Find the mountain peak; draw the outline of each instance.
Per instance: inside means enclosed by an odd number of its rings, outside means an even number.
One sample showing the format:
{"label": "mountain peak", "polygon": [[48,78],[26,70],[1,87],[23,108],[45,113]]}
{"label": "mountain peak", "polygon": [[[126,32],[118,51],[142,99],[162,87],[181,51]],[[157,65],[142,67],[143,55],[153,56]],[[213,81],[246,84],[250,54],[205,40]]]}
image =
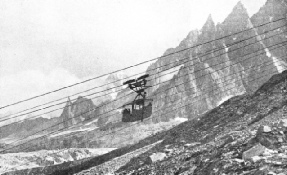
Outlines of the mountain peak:
{"label": "mountain peak", "polygon": [[212,16],[213,15],[209,14],[207,20],[208,21],[213,21]]}
{"label": "mountain peak", "polygon": [[247,10],[241,1],[238,1],[238,2],[234,7],[232,11],[232,13],[246,14],[248,17],[248,13]]}
{"label": "mountain peak", "polygon": [[209,14],[207,19],[205,25],[208,24],[213,24],[214,26],[214,22],[211,14]]}
{"label": "mountain peak", "polygon": [[222,24],[228,26],[227,28],[234,31],[239,30],[246,27],[248,22],[249,17],[250,18],[246,9],[240,0],[234,7],[232,11],[227,17]]}
{"label": "mountain peak", "polygon": [[242,2],[240,1],[238,1],[234,8],[235,9],[245,9],[246,10]]}
{"label": "mountain peak", "polygon": [[211,15],[210,13],[205,23],[202,28],[202,31],[205,31],[211,29],[209,28],[214,28],[215,26],[214,22]]}

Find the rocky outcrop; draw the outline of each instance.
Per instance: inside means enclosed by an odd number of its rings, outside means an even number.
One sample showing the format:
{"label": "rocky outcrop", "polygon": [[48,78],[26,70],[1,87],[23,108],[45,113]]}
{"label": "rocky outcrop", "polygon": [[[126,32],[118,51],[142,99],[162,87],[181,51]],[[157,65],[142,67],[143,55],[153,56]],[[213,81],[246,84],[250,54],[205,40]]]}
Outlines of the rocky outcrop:
{"label": "rocky outcrop", "polygon": [[[192,46],[198,45],[200,46],[182,52],[161,58],[150,66],[147,71],[152,76],[150,85],[154,87],[148,92],[154,97],[153,106],[153,111],[159,111],[153,114],[154,121],[165,121],[177,116],[183,116],[191,119],[215,107],[223,101],[231,97],[245,93],[252,93],[261,85],[274,74],[286,69],[286,60],[285,58],[286,46],[279,48],[271,47],[276,44],[285,41],[286,33],[279,33],[286,30],[286,20],[275,22],[268,25],[252,29],[255,26],[269,22],[285,16],[287,7],[283,1],[269,1],[262,7],[258,13],[250,18],[241,2],[238,3],[228,17],[222,23],[215,25],[210,15],[201,30],[191,32],[186,39],[182,41],[178,47],[174,49],[168,49],[164,55]],[[166,76],[161,75],[163,72],[168,73],[166,70],[174,67],[181,67],[173,75],[170,80],[165,82]],[[263,34],[262,33],[280,26],[284,26],[279,29]],[[222,38],[215,41],[200,45],[216,38]],[[244,31],[240,33],[237,32]],[[245,40],[247,38],[251,39]]]}
{"label": "rocky outcrop", "polygon": [[[287,46],[279,43],[286,41],[286,20],[277,20],[286,16],[287,4],[281,0],[268,0],[264,6],[254,15],[250,18],[241,1],[234,7],[232,11],[222,23],[215,24],[211,16],[209,16],[206,22],[200,30],[191,31],[187,36],[177,47],[166,50],[162,57],[148,67],[146,73],[150,75],[148,79],[148,85],[153,86],[148,91],[148,98],[153,98],[152,121],[155,123],[168,121],[173,118],[182,117],[191,119],[199,116],[207,111],[212,109],[231,97],[247,93],[252,93],[274,74],[279,73],[287,68],[285,55]],[[127,88],[118,93],[115,100],[110,102],[99,109],[98,113],[103,120],[102,124],[113,123],[118,122],[121,115],[119,111],[108,112],[132,100],[135,95],[130,95]],[[215,41],[208,42],[215,39]]]}
{"label": "rocky outcrop", "polygon": [[76,100],[76,101],[72,103],[69,97],[67,101],[61,116],[60,114],[60,118],[62,122],[62,127],[60,125],[60,128],[68,128],[68,127],[81,123],[90,119],[95,119],[96,116],[95,116],[94,112],[95,106],[92,101],[92,100],[79,96]]}
{"label": "rocky outcrop", "polygon": [[[139,156],[134,158],[127,164],[119,169],[115,174],[183,174],[195,174],[199,175],[214,174],[245,174],[249,175],[258,174],[278,174],[282,175],[287,173],[287,166],[286,162],[287,158],[287,146],[286,107],[286,92],[282,91],[283,87],[287,87],[287,70],[282,73],[273,77],[262,86],[253,94],[232,98],[211,111],[205,115],[199,120],[193,120],[183,123],[167,132],[165,132],[165,136],[161,144],[147,152]],[[165,152],[164,158],[156,162],[146,161],[153,155]]]}
{"label": "rocky outcrop", "polygon": [[256,156],[262,155],[265,151],[266,147],[263,146],[259,143],[248,150],[244,152],[243,151],[242,158],[244,160],[249,160],[255,157]]}

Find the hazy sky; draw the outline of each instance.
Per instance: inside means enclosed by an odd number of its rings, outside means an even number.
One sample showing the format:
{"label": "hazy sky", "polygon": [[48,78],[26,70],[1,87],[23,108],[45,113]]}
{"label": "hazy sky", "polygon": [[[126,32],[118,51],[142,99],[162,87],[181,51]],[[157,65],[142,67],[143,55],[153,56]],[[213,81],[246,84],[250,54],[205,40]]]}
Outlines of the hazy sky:
{"label": "hazy sky", "polygon": [[[168,48],[177,46],[182,39],[193,29],[201,28],[210,13],[215,22],[222,22],[239,0],[0,0],[0,102],[0,106],[67,85],[95,76],[160,56]],[[259,10],[266,0],[241,0],[251,15]],[[69,92],[76,92],[82,88],[71,89]],[[103,82],[93,82],[90,87]],[[58,94],[59,97],[64,94]]]}

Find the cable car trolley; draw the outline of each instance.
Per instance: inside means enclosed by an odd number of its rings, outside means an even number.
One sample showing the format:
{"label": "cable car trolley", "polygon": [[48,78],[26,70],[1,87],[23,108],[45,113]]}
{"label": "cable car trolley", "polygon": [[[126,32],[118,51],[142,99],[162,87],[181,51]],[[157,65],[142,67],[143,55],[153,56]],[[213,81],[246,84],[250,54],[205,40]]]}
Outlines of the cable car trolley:
{"label": "cable car trolley", "polygon": [[[141,76],[136,79],[132,79],[127,81],[122,84],[127,86],[137,94],[134,100],[123,105],[122,108],[124,108],[123,112],[122,110],[122,122],[132,122],[140,120],[143,121],[144,118],[149,118],[147,117],[151,116],[152,110],[152,99],[147,99],[145,90],[152,86],[146,86],[147,82],[146,78],[150,77],[148,76],[150,75],[146,74],[142,76]],[[149,104],[145,106],[146,102],[149,102]]]}

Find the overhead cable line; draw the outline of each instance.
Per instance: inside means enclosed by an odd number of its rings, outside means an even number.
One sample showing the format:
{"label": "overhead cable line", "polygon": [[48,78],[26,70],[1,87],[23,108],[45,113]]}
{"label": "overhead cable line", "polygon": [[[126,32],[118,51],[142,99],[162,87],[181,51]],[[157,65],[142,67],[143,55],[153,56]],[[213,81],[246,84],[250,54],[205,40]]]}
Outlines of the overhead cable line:
{"label": "overhead cable line", "polygon": [[242,31],[236,32],[232,34],[227,35],[223,37],[219,37],[219,38],[195,45],[178,51],[168,54],[162,56],[149,60],[124,68],[108,73],[82,81],[71,85],[65,86],[61,88],[51,91],[38,95],[13,103],[0,107],[0,109],[3,109],[12,106],[28,101],[44,96],[50,94],[66,89],[74,86],[88,82],[93,80],[98,79],[105,76],[112,74],[129,69],[155,60],[169,56],[193,48],[212,42],[231,36],[247,31],[263,26],[267,24],[273,23],[287,18],[285,17],[274,20],[270,21],[271,22],[266,23],[256,26],[246,29]]}
{"label": "overhead cable line", "polygon": [[[106,136],[111,135],[116,132],[119,132],[126,129],[130,128],[139,124],[143,122],[135,122],[130,125],[129,126],[120,128],[116,130],[114,130],[110,132],[101,134],[99,137],[95,138],[95,139],[99,140],[101,138]],[[192,105],[189,103],[185,105],[172,110],[167,112],[161,115],[166,115],[182,108],[188,107],[188,105]],[[63,172],[67,173],[67,170],[57,170],[52,173],[59,173]],[[102,163],[95,165],[90,164],[88,167],[85,168],[87,169],[93,166],[97,166],[101,164]],[[203,98],[195,100],[195,102],[201,100],[205,99],[208,97],[203,97]],[[155,119],[150,117],[151,118],[148,118],[144,119],[145,122],[149,120]],[[189,121],[192,121],[198,119],[196,118],[193,119]],[[62,150],[60,150],[56,153],[58,153],[62,152]],[[232,90],[233,88],[237,88],[235,87],[229,89],[227,90]],[[258,79],[254,79],[251,81],[255,81]],[[204,127],[204,126],[199,127],[201,128],[197,128],[200,129]],[[266,76],[261,76],[261,78],[263,78]],[[195,98],[200,97],[198,96],[196,96]],[[275,73],[277,72],[273,72],[271,73]],[[76,173],[78,172],[74,172],[72,173]],[[205,93],[210,93],[208,92],[207,92]],[[202,95],[200,96],[201,98],[202,96]],[[202,114],[201,114],[199,115],[204,115]],[[27,149],[26,147],[25,151]],[[128,140],[124,141],[125,142]],[[210,92],[212,92],[211,90]],[[150,134],[149,136],[151,136]]]}
{"label": "overhead cable line", "polygon": [[[130,127],[139,123],[141,122],[136,122],[126,127],[121,128],[117,130],[115,130],[109,133],[106,133],[96,138],[97,139],[98,139],[105,136],[105,135],[109,135],[114,132],[120,131],[121,130],[126,129]],[[250,80],[250,82],[255,81],[261,78],[264,78],[266,75],[262,76],[253,78],[255,79]],[[192,104],[193,103],[197,101],[192,101],[192,103],[188,103],[183,106],[180,107],[175,109],[176,110],[187,106]],[[203,94],[207,94],[215,90],[213,89],[210,91],[208,91],[202,94],[203,95],[198,95],[195,97],[204,96]],[[51,134],[49,134],[38,137],[37,139],[43,138],[48,136]],[[10,148],[9,149],[11,149],[17,146],[22,145],[28,142],[25,142]],[[225,91],[228,91],[238,87],[233,87],[229,89],[225,89]],[[150,117],[146,119],[143,120],[149,120],[154,119],[154,117]],[[263,63],[271,62],[272,63],[267,65],[271,65],[275,63],[271,61],[267,61]],[[173,104],[170,105],[165,108],[173,107],[175,105]],[[167,115],[165,114],[175,111],[173,110],[170,111],[164,114],[159,114],[162,115]],[[161,109],[158,110],[153,113],[156,113],[162,111]],[[271,76],[270,75],[270,72],[266,72],[268,73],[267,76]],[[268,71],[270,69],[267,69],[262,72]],[[256,65],[253,67],[257,67],[260,65]],[[276,73],[276,72],[277,71],[271,73],[271,74]],[[4,151],[9,150],[7,149],[6,149],[2,151]],[[177,93],[175,94],[171,94],[174,95],[179,94]],[[202,100],[204,98],[202,98],[198,100]],[[236,81],[240,81],[242,80],[238,80]],[[233,79],[228,80],[229,81]],[[237,73],[239,72],[234,72]],[[235,82],[230,82],[233,83]],[[229,76],[228,74],[227,76]],[[24,150],[26,150],[25,148]],[[61,152],[60,150],[59,152]]]}
{"label": "overhead cable line", "polygon": [[[31,135],[21,139],[19,139],[20,141],[26,139],[31,136],[39,133],[48,129],[56,126],[60,124],[60,123],[55,125],[54,125],[39,131]],[[74,119],[72,118],[80,117],[80,116],[85,114],[86,113],[91,112],[91,110],[89,110],[89,111],[75,117],[68,119],[69,120]],[[270,47],[277,46],[275,45],[286,43],[287,41],[283,41],[285,42],[278,43],[272,46],[268,46]],[[57,131],[63,130],[69,128],[68,126],[67,128],[63,128],[53,132],[51,133],[59,132]],[[114,111],[117,109],[112,109],[114,110],[111,110],[102,114],[99,115],[102,115],[106,114],[112,111]],[[240,57],[246,57],[244,56],[256,53],[254,52],[247,54],[243,56]],[[237,64],[240,62],[235,63]],[[230,66],[232,65],[227,65]],[[39,138],[34,138],[37,139]],[[283,46],[285,46],[284,44]],[[260,50],[262,50],[261,48]],[[258,49],[257,51],[259,51]],[[201,69],[200,71],[202,71]],[[60,122],[62,123],[64,122]],[[51,134],[50,132],[49,134]],[[33,138],[32,140],[34,140]]]}
{"label": "overhead cable line", "polygon": [[[250,37],[227,45],[226,47],[222,47],[214,50],[211,50],[204,54],[199,56],[198,55],[195,57],[202,57],[207,55],[211,53],[213,53],[234,45],[248,40],[252,38],[257,37],[257,35]],[[5,117],[5,119],[0,120],[0,122],[6,121],[11,119],[19,117],[33,113],[39,111],[53,107],[59,105],[66,103],[67,102],[63,102],[61,103],[60,103],[52,105],[26,113],[18,115],[8,118]],[[274,37],[283,33],[285,32],[282,32],[265,38],[261,40],[257,40],[254,42],[232,50],[233,51],[228,51],[228,53],[235,51],[248,46],[251,45],[255,44],[258,42]],[[42,115],[46,114],[62,109],[64,109],[64,107],[63,107],[53,110],[34,116],[30,117],[31,118],[37,117]],[[274,29],[266,31],[258,35],[262,35],[268,33],[268,32],[276,30],[282,27],[284,27],[284,25]],[[97,96],[91,99],[99,98],[105,96],[109,95],[107,94],[103,95]],[[90,94],[84,96],[82,97],[86,97],[100,93],[98,92]],[[102,91],[102,92],[111,90],[118,87],[121,87],[122,85],[120,86],[115,87]],[[82,103],[89,100],[90,99],[86,100],[84,100],[76,103]],[[175,65],[168,69],[171,69],[180,65]],[[159,67],[162,67],[173,63],[175,62],[173,62],[162,66]],[[114,92],[112,93],[119,92],[123,89],[121,89]],[[186,57],[188,58],[184,58],[180,61],[190,58],[191,57]],[[190,61],[189,59],[187,62],[182,63],[180,62],[180,64],[184,64]],[[153,69],[158,69],[158,67],[157,67]],[[211,59],[217,57],[212,57]],[[210,59],[206,59],[205,61],[208,60]],[[154,73],[157,74],[158,74],[158,72]],[[226,53],[221,54],[222,55]],[[166,71],[168,70],[163,70]],[[69,105],[70,106],[73,104]],[[154,75],[153,73],[152,75]],[[148,81],[150,81],[149,79]],[[13,123],[15,123],[14,121]]]}

